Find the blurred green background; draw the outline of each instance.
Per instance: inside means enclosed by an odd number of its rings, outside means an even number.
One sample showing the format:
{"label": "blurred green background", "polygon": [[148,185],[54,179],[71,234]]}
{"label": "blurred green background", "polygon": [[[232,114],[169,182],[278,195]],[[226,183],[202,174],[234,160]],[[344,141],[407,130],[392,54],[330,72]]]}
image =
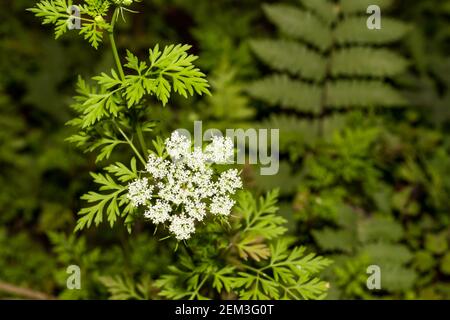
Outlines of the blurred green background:
{"label": "blurred green background", "polygon": [[[296,75],[290,67],[296,63],[289,54],[279,56],[271,50],[282,42],[262,43],[254,39],[280,39],[286,36],[276,28],[276,18],[263,10],[263,3],[281,3],[302,9],[299,1],[219,0],[144,0],[138,7],[139,14],[127,17],[127,22],[119,25],[118,46],[142,53],[156,44],[185,43],[194,45],[192,51],[199,56],[198,64],[207,75],[214,95],[197,100],[173,100],[170,107],[153,109],[154,116],[162,122],[161,134],[166,135],[175,128],[191,128],[194,120],[203,120],[207,126],[220,128],[247,127],[280,128],[282,160],[279,175],[262,177],[251,167],[245,168],[246,185],[257,193],[280,186],[282,198],[282,213],[290,222],[290,236],[336,262],[324,275],[331,282],[330,299],[396,298],[401,299],[450,299],[450,99],[450,1],[435,0],[393,1],[388,11],[381,13],[407,26],[398,41],[365,45],[374,48],[382,47],[402,57],[402,66],[366,61],[375,70],[385,71],[376,83],[389,86],[391,96],[376,97],[366,103],[346,98],[348,88],[337,88],[335,105],[340,108],[332,114],[313,115],[294,108],[302,102],[300,93],[288,85],[282,86],[287,103],[271,97],[260,80],[273,74]],[[97,170],[93,155],[80,153],[65,141],[72,131],[64,123],[73,117],[69,107],[77,75],[91,77],[114,66],[110,50],[95,50],[71,32],[55,42],[50,28],[42,27],[36,18],[24,10],[36,3],[29,0],[3,2],[0,20],[0,298],[25,297],[10,287],[27,288],[25,295],[40,293],[51,297],[80,299],[107,298],[108,294],[101,277],[119,275],[132,279],[156,278],[176,256],[159,245],[147,228],[140,227],[130,236],[119,225],[112,230],[107,226],[73,235],[76,213],[83,206],[79,198],[91,186],[89,172]],[[388,272],[382,291],[370,292],[365,288],[366,266],[373,261],[380,262]],[[84,279],[82,290],[66,290],[66,267],[71,264],[81,265]],[[333,79],[345,81],[352,77],[338,70]],[[269,54],[289,67],[274,68]],[[365,108],[349,106],[354,102]],[[321,40],[313,33],[313,42]],[[313,95],[307,91],[304,98]]]}

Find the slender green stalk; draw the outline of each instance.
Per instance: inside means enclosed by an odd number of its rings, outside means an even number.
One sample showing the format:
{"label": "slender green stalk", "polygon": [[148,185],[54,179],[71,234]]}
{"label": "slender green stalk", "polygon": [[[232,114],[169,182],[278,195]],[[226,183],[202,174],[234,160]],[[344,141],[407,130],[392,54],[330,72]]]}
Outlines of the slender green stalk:
{"label": "slender green stalk", "polygon": [[130,146],[144,166],[146,165],[146,162],[138,150],[134,145],[133,143],[118,125],[116,123],[116,126],[118,130]]}
{"label": "slender green stalk", "polygon": [[145,157],[149,156],[148,155],[148,151],[147,147],[143,134],[142,128],[139,122],[137,124],[136,130],[137,134],[140,144],[142,150]]}
{"label": "slender green stalk", "polygon": [[[109,33],[109,37],[114,58],[118,71],[122,81],[125,81],[125,76],[116,45],[114,35],[114,30],[117,19],[119,15],[119,7],[114,11],[111,23],[111,29]],[[142,129],[138,122],[136,130],[139,142],[143,153],[146,158],[148,150],[147,149],[145,141],[143,134]],[[143,158],[129,139],[128,139],[120,128],[118,128],[121,132],[124,137],[126,137],[127,141],[139,157],[145,166],[145,161],[143,161]]]}
{"label": "slender green stalk", "polygon": [[199,292],[207,280],[208,280],[209,276],[208,274],[207,276],[205,276],[201,282],[195,290],[191,295],[189,299],[191,300],[195,298],[197,295],[198,297]]}
{"label": "slender green stalk", "polygon": [[111,23],[111,29],[109,32],[109,38],[111,45],[111,47],[116,65],[120,76],[122,81],[125,80],[125,76],[118,52],[114,36],[114,30],[118,15],[119,15],[118,7],[113,13],[113,17]]}

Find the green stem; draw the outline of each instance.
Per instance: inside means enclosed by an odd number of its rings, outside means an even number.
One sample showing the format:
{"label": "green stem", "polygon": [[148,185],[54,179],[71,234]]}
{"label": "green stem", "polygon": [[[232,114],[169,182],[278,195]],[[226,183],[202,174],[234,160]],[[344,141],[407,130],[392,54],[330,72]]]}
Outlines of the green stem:
{"label": "green stem", "polygon": [[140,145],[145,157],[149,156],[147,155],[148,151],[145,140],[143,134],[142,128],[139,122],[137,124],[137,129],[136,127],[137,134],[140,144]]}
{"label": "green stem", "polygon": [[114,31],[115,23],[116,23],[119,12],[118,13],[118,8],[113,12],[113,17],[111,23],[111,30],[109,33],[109,38],[111,45],[111,47],[116,65],[120,76],[122,81],[126,80],[125,79],[125,76],[118,52],[114,36]]}
{"label": "green stem", "polygon": [[144,166],[146,166],[146,163],[144,159],[140,153],[134,145],[133,143],[123,131],[116,123],[116,126],[118,130],[130,146]]}
{"label": "green stem", "polygon": [[206,275],[201,282],[194,292],[193,292],[189,298],[189,300],[191,300],[195,298],[199,293],[199,292],[209,277],[209,275]]}

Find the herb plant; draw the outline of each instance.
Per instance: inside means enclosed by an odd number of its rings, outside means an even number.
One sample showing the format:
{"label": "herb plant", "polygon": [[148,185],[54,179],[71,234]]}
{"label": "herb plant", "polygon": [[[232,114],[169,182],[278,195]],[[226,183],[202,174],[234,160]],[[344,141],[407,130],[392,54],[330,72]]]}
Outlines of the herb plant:
{"label": "herb plant", "polygon": [[[98,226],[106,220],[112,228],[121,220],[131,234],[137,221],[147,218],[155,224],[168,227],[161,231],[164,238],[174,235],[176,239],[158,243],[162,246],[175,247],[178,257],[165,274],[151,281],[136,283],[125,275],[102,278],[102,282],[109,288],[113,298],[232,298],[255,299],[277,298],[296,299],[315,299],[325,297],[328,285],[317,277],[320,271],[330,264],[330,260],[307,253],[305,247],[293,247],[290,239],[285,237],[284,219],[277,215],[277,192],[273,191],[258,200],[248,191],[238,191],[242,186],[238,170],[225,162],[233,153],[232,141],[215,139],[205,148],[192,148],[189,142],[175,132],[168,138],[157,134],[158,121],[151,116],[156,103],[165,107],[174,93],[186,98],[196,95],[210,95],[209,85],[204,74],[194,64],[197,57],[188,53],[189,45],[154,46],[143,60],[128,50],[123,58],[115,43],[115,25],[129,13],[136,13],[130,8],[138,1],[124,0],[89,0],[74,2],[70,0],[43,0],[29,10],[42,19],[44,24],[53,24],[57,39],[70,30],[68,21],[80,22],[79,34],[98,50],[107,34],[116,67],[89,80],[79,77],[77,85],[77,95],[72,106],[77,116],[67,123],[78,131],[67,139],[85,152],[96,152],[96,163],[103,166],[102,172],[91,174],[98,190],[88,192],[81,198],[88,204],[80,211],[75,231],[80,231],[93,226]],[[178,249],[178,240],[184,245],[182,249]],[[61,242],[57,236],[53,236],[55,242]],[[169,241],[177,241],[173,246]]]}

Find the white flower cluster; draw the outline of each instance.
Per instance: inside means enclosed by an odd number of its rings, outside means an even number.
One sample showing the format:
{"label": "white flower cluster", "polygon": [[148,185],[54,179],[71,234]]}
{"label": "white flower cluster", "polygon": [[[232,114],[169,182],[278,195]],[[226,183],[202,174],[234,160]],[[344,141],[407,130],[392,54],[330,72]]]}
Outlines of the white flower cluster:
{"label": "white flower cluster", "polygon": [[174,131],[171,138],[164,141],[167,151],[174,161],[165,160],[150,154],[146,167],[146,171],[151,177],[154,185],[149,185],[149,178],[139,179],[131,183],[128,188],[128,197],[135,206],[144,206],[146,210],[144,216],[156,224],[169,224],[169,230],[179,240],[188,240],[195,231],[195,223],[203,220],[208,213],[225,216],[229,215],[235,203],[231,198],[238,188],[242,188],[242,182],[237,169],[231,169],[216,175],[211,163],[226,163],[233,157],[234,149],[232,139],[220,137],[214,137],[211,144],[206,147],[204,152],[200,147],[192,150],[190,141],[185,137]]}

